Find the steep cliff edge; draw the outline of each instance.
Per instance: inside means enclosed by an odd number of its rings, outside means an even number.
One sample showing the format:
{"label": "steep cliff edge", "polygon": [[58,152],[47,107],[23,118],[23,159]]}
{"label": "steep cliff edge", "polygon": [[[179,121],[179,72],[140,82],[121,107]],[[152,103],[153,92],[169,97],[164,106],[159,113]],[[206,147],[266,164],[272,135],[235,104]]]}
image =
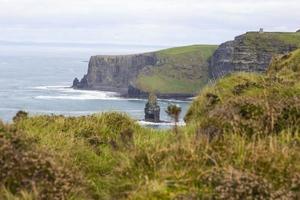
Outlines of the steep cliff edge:
{"label": "steep cliff edge", "polygon": [[118,92],[125,96],[134,97],[146,97],[148,92],[154,92],[160,97],[185,97],[192,96],[197,93],[203,85],[205,85],[208,79],[208,61],[211,56],[217,47],[214,45],[194,45],[192,46],[178,47],[150,53],[131,55],[105,56],[92,56],[89,62],[88,73],[79,81],[76,77],[73,82],[73,88],[83,89],[102,90]]}
{"label": "steep cliff edge", "polygon": [[131,55],[113,56],[92,56],[90,59],[88,68],[88,72],[79,83],[75,78],[73,85],[73,87],[83,89],[103,90],[108,91],[112,91],[119,92],[123,94],[127,92],[128,87],[142,69],[148,66],[154,65],[157,61],[155,54],[151,53],[144,54]]}
{"label": "steep cliff edge", "polygon": [[249,32],[245,34],[237,37],[233,41],[229,41],[222,44],[219,47],[213,55],[210,61],[210,65],[209,70],[210,78],[215,79],[232,72],[239,71],[249,71],[262,72],[266,71],[267,67],[270,63],[273,56],[277,54],[284,54],[288,52],[292,51],[300,47],[300,32]]}

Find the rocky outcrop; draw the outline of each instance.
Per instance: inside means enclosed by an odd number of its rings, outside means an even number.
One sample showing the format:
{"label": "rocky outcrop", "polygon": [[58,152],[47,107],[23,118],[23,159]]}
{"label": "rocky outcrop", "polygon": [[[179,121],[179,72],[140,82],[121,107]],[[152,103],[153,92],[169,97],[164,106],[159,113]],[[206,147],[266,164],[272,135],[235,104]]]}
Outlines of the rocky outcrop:
{"label": "rocky outcrop", "polygon": [[[267,68],[271,61],[272,57],[276,54],[284,54],[298,48],[298,44],[287,41],[289,36],[284,33],[269,33],[249,32],[245,34],[237,37],[233,41],[229,41],[222,44],[219,47],[215,52],[210,60],[209,75],[211,79],[216,79],[229,73],[237,71],[247,71],[264,72]],[[298,38],[300,44],[300,34],[295,33],[293,36],[296,42]],[[292,33],[286,33],[287,34],[294,34]]]}
{"label": "rocky outcrop", "polygon": [[122,94],[127,94],[129,86],[133,83],[136,78],[141,70],[148,66],[152,66],[156,64],[157,59],[154,53],[147,53],[143,54],[130,55],[114,56],[92,56],[89,61],[88,72],[80,81],[76,78],[74,79],[73,84],[73,88],[86,89],[98,90],[111,91],[118,92]]}
{"label": "rocky outcrop", "polygon": [[145,121],[158,123],[159,121],[160,123],[160,107],[157,102],[157,98],[156,95],[152,94],[150,94],[148,100],[148,101],[145,106],[144,113],[145,111]]}

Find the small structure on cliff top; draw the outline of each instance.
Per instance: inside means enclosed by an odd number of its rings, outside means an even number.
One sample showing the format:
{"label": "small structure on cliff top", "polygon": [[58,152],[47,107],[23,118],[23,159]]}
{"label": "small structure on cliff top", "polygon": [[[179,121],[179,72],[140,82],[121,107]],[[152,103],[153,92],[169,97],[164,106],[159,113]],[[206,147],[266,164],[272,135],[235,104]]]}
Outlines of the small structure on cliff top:
{"label": "small structure on cliff top", "polygon": [[148,98],[148,102],[146,103],[144,111],[145,111],[145,121],[152,122],[156,122],[154,123],[160,122],[160,107],[157,102],[157,97],[154,93],[150,93]]}
{"label": "small structure on cliff top", "polygon": [[264,33],[264,29],[262,28],[260,28],[259,31],[260,34]]}

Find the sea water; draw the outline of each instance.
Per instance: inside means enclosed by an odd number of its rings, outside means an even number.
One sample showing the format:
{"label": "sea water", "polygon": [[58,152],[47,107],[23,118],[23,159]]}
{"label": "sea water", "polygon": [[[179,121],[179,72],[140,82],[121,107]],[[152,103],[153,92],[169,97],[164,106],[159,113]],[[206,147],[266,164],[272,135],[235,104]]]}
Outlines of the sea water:
{"label": "sea water", "polygon": [[[142,121],[144,117],[144,108],[147,100],[120,98],[117,93],[102,91],[75,90],[71,88],[72,82],[75,77],[81,78],[87,71],[88,65],[88,61],[91,55],[116,54],[126,54],[153,51],[164,47],[152,46],[122,45],[94,44],[69,44],[35,43],[22,43],[0,42],[0,119],[7,122],[11,121],[17,111],[22,110],[30,113],[30,115],[51,114],[60,114],[68,116],[74,116],[87,115],[96,113],[113,111],[124,112],[128,114],[135,119],[140,120],[142,124],[149,124]],[[181,121],[188,108],[190,101],[162,100],[158,100],[161,107],[161,119],[166,121],[170,120],[164,111],[170,102],[178,104],[182,107]],[[162,123],[161,126],[169,124]]]}

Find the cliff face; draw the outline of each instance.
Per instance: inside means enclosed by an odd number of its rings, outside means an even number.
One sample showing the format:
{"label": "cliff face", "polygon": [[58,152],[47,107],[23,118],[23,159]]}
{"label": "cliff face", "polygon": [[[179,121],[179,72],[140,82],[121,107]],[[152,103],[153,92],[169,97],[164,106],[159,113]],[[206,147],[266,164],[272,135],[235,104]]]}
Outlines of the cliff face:
{"label": "cliff face", "polygon": [[102,90],[120,92],[123,96],[134,97],[147,97],[149,92],[154,92],[160,97],[167,98],[172,97],[177,98],[194,96],[208,80],[208,60],[217,47],[213,45],[195,45],[192,46],[173,48],[150,53],[131,55],[107,56],[92,56],[90,59],[87,74],[79,81],[76,77],[73,82],[73,88],[83,89]]}
{"label": "cliff face", "polygon": [[211,79],[215,79],[232,72],[239,71],[246,71],[265,72],[273,56],[277,54],[284,54],[300,47],[300,33],[264,33],[250,32],[243,35],[237,37],[232,41],[226,42],[220,45],[219,47],[213,55],[210,61],[209,74]]}
{"label": "cliff face", "polygon": [[139,73],[142,69],[146,67],[151,65],[155,65],[157,61],[155,54],[151,53],[145,54],[130,55],[118,56],[92,56],[89,61],[88,72],[83,78],[80,82],[74,82],[73,86],[81,89],[89,89],[98,90],[113,91],[122,93],[126,93],[130,84],[132,84]]}

